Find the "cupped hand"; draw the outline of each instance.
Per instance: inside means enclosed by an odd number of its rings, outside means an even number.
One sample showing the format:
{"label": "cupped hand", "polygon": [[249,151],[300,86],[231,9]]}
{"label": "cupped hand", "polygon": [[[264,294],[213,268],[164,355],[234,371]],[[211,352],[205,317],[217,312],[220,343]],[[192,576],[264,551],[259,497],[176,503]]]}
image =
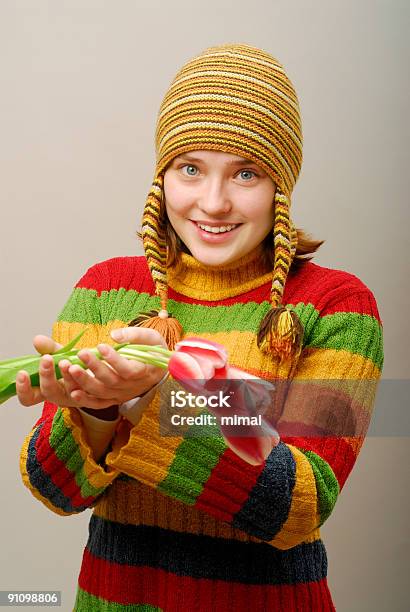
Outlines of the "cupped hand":
{"label": "cupped hand", "polygon": [[[158,367],[126,359],[107,344],[99,344],[97,348],[103,356],[103,362],[86,349],[80,349],[78,356],[88,369],[86,370],[63,359],[58,364],[63,377],[57,381],[51,355],[62,346],[48,336],[38,335],[33,340],[34,347],[43,356],[40,361],[39,376],[39,387],[32,387],[28,373],[22,370],[17,374],[16,391],[20,403],[25,406],[30,406],[47,400],[61,406],[83,407],[95,409],[102,409],[125,402],[146,392],[161,380],[165,371]],[[155,330],[137,327],[122,328],[123,338],[118,341],[136,344],[159,345],[167,348],[164,338]]]}

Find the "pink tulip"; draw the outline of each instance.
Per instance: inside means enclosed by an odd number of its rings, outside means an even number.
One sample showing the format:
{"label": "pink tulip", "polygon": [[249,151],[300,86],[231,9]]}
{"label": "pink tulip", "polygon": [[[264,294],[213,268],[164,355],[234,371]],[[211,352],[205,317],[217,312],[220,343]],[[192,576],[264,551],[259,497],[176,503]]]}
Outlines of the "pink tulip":
{"label": "pink tulip", "polygon": [[226,349],[222,345],[200,338],[187,338],[177,343],[168,365],[168,369],[172,376],[186,389],[195,394],[209,396],[220,391],[231,397],[230,406],[207,407],[210,412],[215,415],[222,434],[228,446],[241,458],[252,465],[258,465],[264,462],[272,450],[279,442],[279,436],[276,430],[265,417],[260,416],[260,424],[227,424],[222,422],[222,417],[234,416],[241,417],[257,417],[264,414],[272,405],[274,386],[270,383],[229,365]]}

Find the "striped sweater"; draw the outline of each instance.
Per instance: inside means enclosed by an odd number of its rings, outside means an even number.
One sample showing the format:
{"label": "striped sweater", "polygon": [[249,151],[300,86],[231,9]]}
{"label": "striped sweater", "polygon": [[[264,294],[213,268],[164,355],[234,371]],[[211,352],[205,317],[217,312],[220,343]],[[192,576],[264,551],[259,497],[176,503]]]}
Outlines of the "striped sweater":
{"label": "striped sweater", "polygon": [[[261,466],[251,466],[234,454],[221,437],[163,436],[159,430],[159,393],[155,394],[137,426],[122,418],[104,457],[95,462],[78,410],[46,403],[41,417],[26,438],[21,453],[21,475],[30,492],[50,509],[63,516],[93,508],[79,579],[75,610],[112,612],[147,611],[187,612],[296,611],[322,611],[335,610],[327,583],[327,559],[319,528],[330,515],[363,442],[366,426],[358,434],[318,435],[288,431]],[[334,380],[378,381],[383,363],[382,328],[375,300],[370,290],[354,275],[308,263],[288,277],[283,302],[296,310],[305,328],[304,344],[293,381]],[[268,311],[271,273],[253,252],[235,264],[209,269],[184,253],[180,263],[169,271],[169,309],[183,325],[185,335],[211,339],[226,346],[231,364],[265,379],[286,379],[290,372],[257,349],[256,336],[260,320]],[[64,344],[86,327],[80,346],[95,346],[98,342],[112,343],[109,332],[133,319],[140,312],[160,306],[144,257],[119,257],[92,266],[77,284],[53,327],[53,338]],[[327,406],[328,416],[343,409],[329,395],[308,407],[311,426]],[[304,398],[300,395],[292,403],[290,390],[283,403],[284,414],[299,410]],[[359,410],[369,418],[374,397],[362,397]]]}

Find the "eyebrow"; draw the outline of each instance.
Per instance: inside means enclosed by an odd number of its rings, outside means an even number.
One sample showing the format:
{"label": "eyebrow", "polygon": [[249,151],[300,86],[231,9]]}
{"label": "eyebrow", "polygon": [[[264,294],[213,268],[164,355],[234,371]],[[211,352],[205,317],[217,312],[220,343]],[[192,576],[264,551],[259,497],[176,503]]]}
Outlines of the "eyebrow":
{"label": "eyebrow", "polygon": [[[233,166],[238,166],[246,164],[258,166],[258,164],[257,163],[245,158],[238,158],[240,159],[229,161],[226,165]],[[193,162],[198,162],[203,163],[204,160],[201,159],[196,157],[189,154],[182,153],[181,155],[177,156],[174,160],[174,161],[179,160],[185,159],[185,160]]]}

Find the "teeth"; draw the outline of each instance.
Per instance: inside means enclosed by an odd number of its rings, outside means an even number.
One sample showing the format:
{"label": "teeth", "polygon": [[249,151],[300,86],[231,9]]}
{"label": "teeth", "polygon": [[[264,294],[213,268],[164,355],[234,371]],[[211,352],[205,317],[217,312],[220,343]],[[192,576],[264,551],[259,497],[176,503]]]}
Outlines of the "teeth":
{"label": "teeth", "polygon": [[229,225],[217,227],[213,227],[205,225],[202,225],[198,223],[198,226],[202,229],[209,232],[214,233],[221,233],[228,232],[238,226],[236,225]]}

